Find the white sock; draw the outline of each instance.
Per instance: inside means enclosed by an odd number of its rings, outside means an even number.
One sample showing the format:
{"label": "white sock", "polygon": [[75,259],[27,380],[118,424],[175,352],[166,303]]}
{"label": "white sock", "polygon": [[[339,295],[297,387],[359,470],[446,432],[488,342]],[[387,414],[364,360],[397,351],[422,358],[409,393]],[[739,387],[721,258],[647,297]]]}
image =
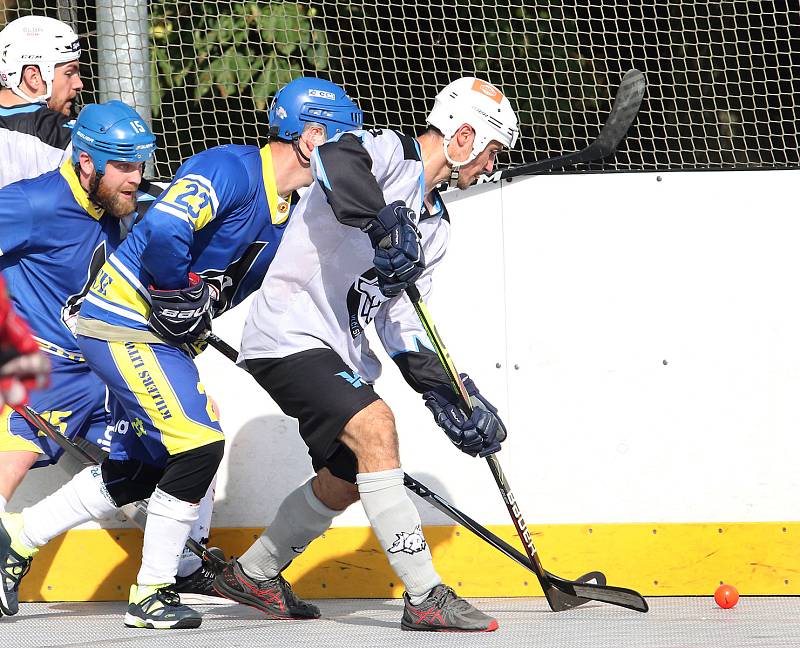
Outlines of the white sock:
{"label": "white sock", "polygon": [[0,513],[4,512],[6,511],[7,501],[1,494],[0,496]]}
{"label": "white sock", "polygon": [[282,502],[272,523],[241,557],[239,561],[246,574],[255,579],[262,580],[275,577],[287,564],[305,550],[306,546],[329,528],[333,518],[342,512],[327,507],[317,498],[312,489],[313,478],[287,496]]}
{"label": "white sock", "polygon": [[[210,484],[206,493],[199,503],[198,518],[192,525],[189,536],[191,538],[200,544],[205,546],[208,542],[210,531],[213,511],[216,482],[216,475]],[[186,547],[184,547],[180,559],[177,572],[177,577],[183,577],[188,576],[198,570],[202,564],[202,559]]]}
{"label": "white sock", "polygon": [[117,507],[107,491],[102,479],[101,466],[90,466],[81,471],[70,481],[54,493],[32,506],[22,510],[24,526],[20,540],[25,544],[32,547],[40,547],[56,536],[80,524],[93,519],[103,519],[116,512]]}
{"label": "white sock", "polygon": [[156,488],[149,500],[147,512],[147,520],[145,529],[142,562],[137,578],[137,585],[157,585],[174,583],[180,557],[192,525],[197,519],[199,511],[199,504],[186,502]]}
{"label": "white sock", "polygon": [[402,468],[376,472],[357,474],[357,482],[362,504],[375,534],[393,569],[404,584],[412,603],[417,604],[423,601],[434,587],[442,582],[433,566],[431,554],[422,532],[420,516],[410,499],[404,486]]}

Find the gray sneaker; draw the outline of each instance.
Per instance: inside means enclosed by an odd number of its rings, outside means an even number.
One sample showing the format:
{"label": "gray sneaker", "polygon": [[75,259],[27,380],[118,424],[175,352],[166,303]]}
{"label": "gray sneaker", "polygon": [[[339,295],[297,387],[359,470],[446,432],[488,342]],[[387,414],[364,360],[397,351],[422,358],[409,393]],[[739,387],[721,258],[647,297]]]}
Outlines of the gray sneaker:
{"label": "gray sneaker", "polygon": [[131,585],[129,604],[124,622],[126,626],[139,628],[158,629],[196,628],[201,625],[201,615],[193,609],[181,603],[179,596],[170,585],[154,586],[143,586]]}
{"label": "gray sneaker", "polygon": [[440,584],[433,588],[428,597],[418,605],[413,605],[410,601],[408,594],[404,594],[405,607],[401,622],[401,630],[426,631],[485,632],[496,630],[499,626],[495,619],[479,611],[467,601],[457,596],[452,588],[444,584]]}
{"label": "gray sneaker", "polygon": [[250,577],[243,571],[238,561],[233,559],[214,580],[214,588],[219,594],[237,602],[257,608],[274,619],[315,619],[321,616],[318,607],[297,597],[289,584],[280,574],[267,580],[257,580]]}

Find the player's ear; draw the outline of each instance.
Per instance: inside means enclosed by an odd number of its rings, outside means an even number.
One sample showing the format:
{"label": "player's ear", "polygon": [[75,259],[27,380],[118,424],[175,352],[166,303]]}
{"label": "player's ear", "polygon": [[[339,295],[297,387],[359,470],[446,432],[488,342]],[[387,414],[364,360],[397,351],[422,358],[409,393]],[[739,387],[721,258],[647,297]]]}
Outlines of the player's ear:
{"label": "player's ear", "polygon": [[448,145],[448,150],[452,159],[457,160],[466,159],[464,152],[468,154],[471,152],[475,134],[474,128],[467,124],[463,124],[454,133]]}
{"label": "player's ear", "polygon": [[469,145],[470,149],[475,136],[475,130],[468,124],[464,124],[455,132],[453,139],[456,139],[459,146],[465,146]]}
{"label": "player's ear", "polygon": [[91,176],[95,169],[94,164],[90,156],[86,152],[81,151],[79,155],[79,163],[82,173],[89,177]]}
{"label": "player's ear", "polygon": [[317,146],[323,144],[326,140],[325,128],[321,126],[313,126],[308,128],[304,134],[306,135],[306,142],[310,152]]}
{"label": "player's ear", "polygon": [[44,86],[45,84],[38,66],[34,65],[29,65],[25,67],[22,75],[23,81],[31,90],[38,94],[42,94],[45,91]]}

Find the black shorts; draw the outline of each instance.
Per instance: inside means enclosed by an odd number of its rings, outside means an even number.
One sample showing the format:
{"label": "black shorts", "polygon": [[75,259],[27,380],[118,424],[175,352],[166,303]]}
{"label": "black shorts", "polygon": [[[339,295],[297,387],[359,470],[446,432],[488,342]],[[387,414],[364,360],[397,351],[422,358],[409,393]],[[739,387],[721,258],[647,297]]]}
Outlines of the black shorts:
{"label": "black shorts", "polygon": [[380,399],[370,384],[366,383],[331,349],[311,349],[281,358],[246,359],[247,369],[286,414],[299,420],[299,431],[308,448],[315,472],[326,466],[337,477],[355,483],[357,471],[357,463],[352,451],[337,439],[347,422],[356,414],[372,403]]}

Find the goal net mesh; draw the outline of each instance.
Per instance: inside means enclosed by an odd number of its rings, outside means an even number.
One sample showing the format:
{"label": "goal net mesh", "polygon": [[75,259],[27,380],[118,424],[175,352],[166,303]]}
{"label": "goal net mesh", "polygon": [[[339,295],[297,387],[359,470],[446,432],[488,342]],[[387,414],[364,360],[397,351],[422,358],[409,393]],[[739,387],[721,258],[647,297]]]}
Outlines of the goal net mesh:
{"label": "goal net mesh", "polygon": [[[159,142],[155,175],[167,179],[190,154],[222,143],[264,143],[269,99],[279,86],[300,74],[324,76],[344,86],[365,111],[365,125],[419,132],[438,89],[461,75],[479,75],[501,87],[517,110],[521,124],[521,140],[505,162],[517,164],[580,149],[595,138],[607,115],[623,73],[634,66],[645,73],[648,86],[640,116],[614,158],[566,171],[783,168],[798,166],[798,98],[800,94],[800,16],[795,3],[760,0],[597,0],[541,0],[537,2],[485,0],[395,0],[391,3],[332,0],[300,3],[233,0],[95,0],[0,0],[0,25],[23,14],[42,13],[70,22],[83,39],[84,103],[112,98],[104,87],[112,76],[132,75],[128,66],[110,74],[100,55],[123,58],[134,40],[121,28],[127,13],[146,11],[141,38],[145,62],[139,78]],[[100,37],[112,33],[117,50],[97,52]]]}

